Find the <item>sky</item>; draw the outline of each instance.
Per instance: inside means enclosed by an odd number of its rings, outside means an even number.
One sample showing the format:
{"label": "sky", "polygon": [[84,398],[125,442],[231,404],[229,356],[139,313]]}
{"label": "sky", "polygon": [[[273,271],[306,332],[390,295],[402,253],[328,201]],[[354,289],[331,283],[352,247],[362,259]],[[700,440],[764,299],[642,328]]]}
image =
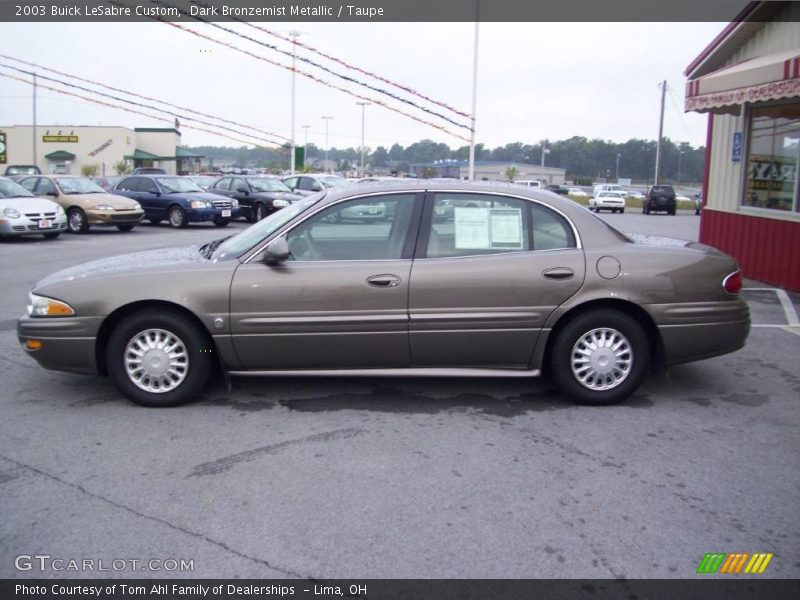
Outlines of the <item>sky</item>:
{"label": "sky", "polygon": [[[657,138],[661,80],[668,81],[664,136],[699,147],[705,143],[706,115],[683,112],[684,69],[724,27],[725,23],[483,23],[479,24],[476,140],[491,148],[513,142],[536,144],[542,139],[559,140],[577,136],[623,142],[631,138]],[[291,138],[291,72],[162,23],[0,23],[3,54],[242,123]],[[475,23],[305,23],[260,23],[281,34],[299,30],[303,42],[333,56],[408,87],[468,114],[471,110]],[[325,147],[325,115],[329,116],[329,147],[358,147],[361,142],[361,110],[359,99],[296,75],[295,141]],[[42,125],[112,125],[132,127],[172,127],[173,117],[164,122],[40,89],[37,95],[37,122]],[[457,148],[468,142],[372,103],[364,109],[365,145],[372,149],[397,143],[405,146],[426,138]],[[32,123],[31,85],[0,77],[0,126]],[[366,97],[375,98],[467,137],[470,133],[380,94],[340,80],[298,61],[298,68]],[[290,67],[291,58],[197,22],[189,27]],[[182,143],[187,146],[209,145],[242,146],[242,142],[190,129],[191,121],[183,120]],[[299,48],[298,54],[402,95],[402,91],[345,69]],[[290,51],[291,45],[241,24],[225,25]],[[435,105],[426,105],[468,126],[468,120]],[[0,57],[0,63],[28,68]],[[0,73],[20,75],[2,67]]]}

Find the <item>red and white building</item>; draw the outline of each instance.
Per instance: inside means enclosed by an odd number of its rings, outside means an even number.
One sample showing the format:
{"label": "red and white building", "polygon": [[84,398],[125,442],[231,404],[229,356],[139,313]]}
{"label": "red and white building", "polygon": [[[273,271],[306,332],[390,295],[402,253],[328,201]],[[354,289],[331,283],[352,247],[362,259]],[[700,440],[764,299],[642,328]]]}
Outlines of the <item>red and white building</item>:
{"label": "red and white building", "polygon": [[686,111],[708,112],[706,159],[700,241],[718,248],[738,259],[745,276],[794,290],[800,290],[800,191],[797,186],[800,167],[800,2],[767,1],[750,3],[686,69]]}

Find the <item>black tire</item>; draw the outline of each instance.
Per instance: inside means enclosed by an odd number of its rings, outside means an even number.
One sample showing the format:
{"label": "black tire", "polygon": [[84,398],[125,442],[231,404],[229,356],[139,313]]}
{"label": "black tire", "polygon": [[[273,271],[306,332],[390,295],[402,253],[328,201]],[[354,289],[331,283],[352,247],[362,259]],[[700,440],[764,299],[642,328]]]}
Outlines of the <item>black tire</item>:
{"label": "black tire", "polygon": [[254,205],[249,207],[249,209],[245,212],[247,222],[251,223],[255,223],[257,220],[256,210],[256,206]]}
{"label": "black tire", "polygon": [[168,221],[170,226],[176,229],[187,228],[188,223],[185,212],[180,206],[174,205],[168,209]]}
{"label": "black tire", "polygon": [[674,207],[671,208],[667,210],[669,211],[667,211],[669,215],[674,216],[676,215],[676,208]]}
{"label": "black tire", "polygon": [[651,211],[649,204],[646,204],[644,208],[644,213],[648,215],[652,212]]}
{"label": "black tire", "polygon": [[269,212],[266,206],[263,202],[259,202],[255,204],[255,218],[257,222],[263,219],[268,216]]}
{"label": "black tire", "polygon": [[621,209],[620,210],[619,212],[621,213],[621,214],[625,212],[625,209],[623,208]]}
{"label": "black tire", "polygon": [[60,236],[61,232],[54,232],[50,233],[46,233],[42,236],[46,239],[56,239]]}
{"label": "black tire", "polygon": [[89,226],[87,218],[83,210],[77,207],[72,207],[67,212],[67,229],[72,233],[85,233],[89,230]]}
{"label": "black tire", "polygon": [[[648,372],[651,352],[647,335],[637,321],[623,313],[608,309],[601,309],[581,314],[568,322],[558,334],[550,353],[550,371],[554,381],[562,392],[579,403],[595,405],[608,405],[622,402],[637,390]],[[627,341],[620,349],[621,354],[617,358],[621,361],[615,373],[606,373],[594,378],[590,372],[586,372],[586,382],[582,383],[573,371],[573,359],[578,357],[579,342],[583,337],[597,334],[605,329],[613,342]],[[611,350],[606,348],[594,349],[596,361],[608,361]],[[589,363],[599,367],[603,363]]]}
{"label": "black tire", "polygon": [[229,225],[231,219],[215,218],[213,222],[215,226],[220,227],[225,227]]}
{"label": "black tire", "polygon": [[[213,346],[208,335],[185,314],[173,309],[144,309],[125,318],[111,333],[106,352],[106,366],[110,377],[120,392],[132,401],[143,406],[158,407],[176,406],[194,400],[205,388],[214,365]],[[143,374],[138,377],[140,385],[136,384],[128,373],[126,362],[127,347],[139,336],[149,331],[161,331],[179,341],[186,359],[185,365],[176,365],[176,369],[181,370],[183,379],[174,387],[165,391],[149,391],[140,386],[153,387],[160,378]],[[155,354],[151,358],[156,361],[165,357]],[[147,350],[145,356],[154,350]],[[136,355],[130,354],[131,359]]]}
{"label": "black tire", "polygon": [[159,225],[159,224],[161,221],[161,219],[152,219],[152,218],[148,221],[153,225]]}
{"label": "black tire", "polygon": [[117,225],[118,230],[122,232],[129,232],[133,230],[134,229],[134,225],[127,224],[129,225]]}

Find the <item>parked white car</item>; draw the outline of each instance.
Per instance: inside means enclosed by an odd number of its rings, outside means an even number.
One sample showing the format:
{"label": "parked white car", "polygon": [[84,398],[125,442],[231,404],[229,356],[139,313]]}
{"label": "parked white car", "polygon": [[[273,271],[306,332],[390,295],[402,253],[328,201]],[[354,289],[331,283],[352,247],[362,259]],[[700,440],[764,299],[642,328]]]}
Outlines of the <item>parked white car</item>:
{"label": "parked white car", "polygon": [[644,199],[645,196],[643,192],[636,190],[628,190],[625,195],[629,198],[640,200]]}
{"label": "parked white car", "polygon": [[585,191],[580,188],[576,187],[569,187],[568,190],[568,194],[569,196],[580,197],[588,197],[588,195]]}
{"label": "parked white car", "polygon": [[609,210],[616,213],[617,212],[624,213],[625,209],[625,196],[624,192],[608,191],[601,191],[589,200],[589,209],[598,212],[601,210]]}
{"label": "parked white car", "polygon": [[14,181],[5,177],[0,177],[0,237],[12,236],[35,235],[42,234],[47,239],[57,238],[62,232],[66,230],[67,220],[64,209],[53,201],[37,197]]}

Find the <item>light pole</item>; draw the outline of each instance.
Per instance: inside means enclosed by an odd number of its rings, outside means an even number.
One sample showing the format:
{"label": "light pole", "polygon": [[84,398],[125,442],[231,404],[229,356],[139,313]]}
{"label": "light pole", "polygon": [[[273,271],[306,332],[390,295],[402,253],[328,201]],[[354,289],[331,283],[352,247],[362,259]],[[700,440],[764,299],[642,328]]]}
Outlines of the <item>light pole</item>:
{"label": "light pole", "polygon": [[616,180],[618,184],[619,182],[619,163],[621,155],[620,153],[617,153],[616,158]]}
{"label": "light pole", "polygon": [[360,172],[362,179],[365,175],[365,141],[364,137],[365,131],[365,107],[371,103],[365,102],[357,102],[356,104],[362,106],[362,116],[361,139],[361,153]]}
{"label": "light pole", "polygon": [[310,127],[310,125],[303,125],[301,126],[304,130],[304,142],[303,167],[305,168],[307,161],[307,150],[308,134],[308,130]]}
{"label": "light pole", "polygon": [[323,116],[322,119],[325,120],[325,170],[330,172],[328,165],[328,154],[329,144],[328,140],[329,126],[329,121],[334,117],[330,116]]}
{"label": "light pole", "polygon": [[545,176],[544,170],[545,164],[545,155],[550,153],[550,149],[546,147],[546,143],[542,142],[541,165],[541,171],[542,169],[541,177],[544,178]]}
{"label": "light pole", "polygon": [[295,97],[296,75],[296,43],[297,39],[302,33],[298,31],[290,31],[289,35],[292,39],[293,46],[292,49],[292,66],[291,89],[291,146],[290,169],[290,174],[294,176],[296,167],[295,146]]}
{"label": "light pole", "polygon": [[681,150],[682,151],[679,151],[678,169],[678,173],[677,184],[680,185],[681,181],[681,172],[682,160],[682,156],[685,152]]}
{"label": "light pole", "polygon": [[480,2],[476,1],[476,15],[474,37],[473,71],[472,92],[472,108],[470,118],[470,141],[469,154],[468,181],[474,181],[475,155],[476,117],[477,89],[478,57],[479,26],[480,18]]}

